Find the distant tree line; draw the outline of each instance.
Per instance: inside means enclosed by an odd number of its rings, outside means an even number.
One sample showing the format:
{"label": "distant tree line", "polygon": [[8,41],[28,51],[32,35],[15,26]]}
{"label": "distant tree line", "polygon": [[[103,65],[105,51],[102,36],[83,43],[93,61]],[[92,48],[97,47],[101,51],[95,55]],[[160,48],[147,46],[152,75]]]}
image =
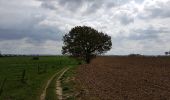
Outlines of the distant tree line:
{"label": "distant tree line", "polygon": [[134,57],[140,57],[144,55],[139,54],[130,54],[127,56]]}

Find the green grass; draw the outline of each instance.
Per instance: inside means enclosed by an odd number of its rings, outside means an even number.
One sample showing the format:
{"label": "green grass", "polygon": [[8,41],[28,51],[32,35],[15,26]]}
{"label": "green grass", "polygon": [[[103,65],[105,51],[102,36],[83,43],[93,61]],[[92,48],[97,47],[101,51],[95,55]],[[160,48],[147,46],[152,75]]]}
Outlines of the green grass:
{"label": "green grass", "polygon": [[54,77],[54,78],[49,85],[49,87],[47,89],[46,96],[46,100],[57,100],[56,89],[56,82],[57,78],[58,77],[60,73],[56,75],[56,77]]}
{"label": "green grass", "polygon": [[[48,79],[55,73],[60,70],[64,67],[68,66],[72,66],[77,65],[77,61],[68,57],[60,56],[52,56],[50,57],[39,57],[39,60],[35,60],[31,59],[34,57],[1,57],[0,60],[0,89],[2,83],[5,78],[7,79],[3,87],[3,91],[1,95],[0,96],[0,100],[38,100],[44,86]],[[24,79],[25,83],[21,82],[20,79],[22,77],[23,71],[25,68],[25,75]],[[38,70],[38,65],[39,67],[39,73]]]}
{"label": "green grass", "polygon": [[62,72],[64,68],[61,70],[60,70],[57,74],[52,80],[48,87],[46,92],[46,96],[45,100],[58,100],[56,93],[56,82],[58,78]]}

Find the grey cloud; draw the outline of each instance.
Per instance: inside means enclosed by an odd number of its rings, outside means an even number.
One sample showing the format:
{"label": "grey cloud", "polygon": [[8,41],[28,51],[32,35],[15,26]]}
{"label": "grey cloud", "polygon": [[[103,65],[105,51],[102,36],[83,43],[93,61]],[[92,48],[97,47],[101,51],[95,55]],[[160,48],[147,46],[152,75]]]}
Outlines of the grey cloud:
{"label": "grey cloud", "polygon": [[54,2],[47,1],[43,1],[45,2],[42,2],[41,6],[45,8],[52,9],[52,10],[57,8],[56,7],[53,3]]}
{"label": "grey cloud", "polygon": [[155,28],[152,26],[149,27],[144,29],[138,29],[132,30],[132,33],[136,33],[130,36],[129,35],[129,39],[136,40],[157,40],[155,41],[159,40],[157,41],[161,40],[158,38],[160,38],[160,34],[164,33],[162,34],[166,33],[170,33],[170,30],[167,28],[161,27],[163,28],[159,27],[161,28]]}
{"label": "grey cloud", "polygon": [[81,5],[82,7],[82,5],[84,2],[84,0],[58,0],[59,4],[62,6],[64,6],[70,10],[74,10],[79,8]]}
{"label": "grey cloud", "polygon": [[163,54],[164,50],[169,50],[168,44],[170,40],[170,34],[169,36],[170,30],[168,27],[162,27],[158,28],[158,27],[151,26],[146,28],[133,29],[129,31],[129,35],[127,36],[121,34],[125,32],[126,31],[120,31],[118,36],[112,38],[113,48],[115,48],[111,50],[115,51],[111,53],[122,54],[139,53],[148,55]]}
{"label": "grey cloud", "polygon": [[87,14],[90,14],[95,12],[103,6],[104,2],[101,0],[102,1],[91,2],[89,3],[86,11]]}
{"label": "grey cloud", "polygon": [[134,22],[134,18],[132,14],[125,10],[126,11],[121,11],[117,14],[114,16],[119,19],[120,23],[124,25],[127,25]]}
{"label": "grey cloud", "polygon": [[42,21],[46,19],[46,15],[44,13],[45,10],[42,9],[37,7],[31,6],[25,6],[23,9],[23,5],[18,4],[18,3],[5,1],[1,1],[0,12],[0,41],[9,40],[17,40],[27,38],[30,42],[32,41],[36,43],[41,43],[46,41],[49,40],[61,41],[62,39],[62,31],[56,27],[46,26],[42,26],[38,24],[42,22]]}
{"label": "grey cloud", "polygon": [[132,1],[133,1],[140,4],[144,2],[146,0],[113,0],[111,1],[115,1],[116,5],[119,6],[127,4]]}
{"label": "grey cloud", "polygon": [[145,4],[144,7],[144,13],[140,14],[139,17],[140,18],[144,19],[148,19],[151,18],[149,19],[156,18],[169,18],[170,16],[170,8],[169,4],[170,6],[170,1],[165,2],[159,1],[157,2],[155,2],[157,3],[153,5],[149,5]]}
{"label": "grey cloud", "polygon": [[134,22],[134,18],[132,17],[127,16],[129,15],[125,15],[121,17],[120,16],[120,21],[123,25],[127,25],[133,22]]}
{"label": "grey cloud", "polygon": [[[79,10],[79,9],[83,7],[87,7],[84,13],[86,14],[90,14],[95,12],[99,9],[103,7],[103,5],[108,9],[109,9],[115,6],[116,5],[116,1],[114,0],[107,0],[109,1],[101,0],[55,0],[57,1],[52,0],[46,1],[48,0],[38,0],[42,2],[42,7],[43,7],[54,10],[59,9],[61,8],[59,7],[64,7],[65,9],[66,10],[71,12],[75,12]],[[57,8],[57,3],[60,6],[58,7]]]}
{"label": "grey cloud", "polygon": [[61,41],[62,36],[62,32],[56,29],[57,30],[53,30],[49,28],[50,29],[36,29],[30,28],[32,29],[17,30],[19,29],[0,29],[0,41],[5,40],[16,40],[26,38],[30,39],[31,41],[44,42],[48,40],[52,40]]}
{"label": "grey cloud", "polygon": [[74,12],[78,9],[79,9],[79,6],[80,8],[83,4],[84,0],[55,0],[57,1],[53,0],[38,0],[42,2],[42,5],[41,6],[49,9],[54,10],[58,9],[57,4],[61,7],[65,7],[67,11],[68,10]]}
{"label": "grey cloud", "polygon": [[108,9],[112,8],[116,6],[116,3],[114,2],[109,2],[104,6]]}
{"label": "grey cloud", "polygon": [[[119,35],[113,39],[116,40],[121,40],[123,41],[122,43],[124,43],[125,40],[126,41],[140,41],[140,42],[145,44],[143,45],[147,45],[147,42],[150,41],[159,42],[163,42],[163,41],[167,42],[168,41],[166,40],[170,38],[169,32],[170,34],[170,29],[166,27],[161,27],[157,28],[152,26],[150,26],[145,28],[133,29],[129,30],[128,34],[129,32],[129,35],[127,36],[121,34],[123,34],[126,32],[122,30],[120,32],[119,30]],[[166,39],[165,36],[167,37]],[[156,42],[155,44],[157,44]]]}
{"label": "grey cloud", "polygon": [[4,24],[0,24],[0,41],[5,40],[15,40],[19,39],[28,38],[30,40],[38,42],[44,42],[42,41],[52,40],[61,41],[62,35],[61,37],[62,33],[56,26],[56,28],[48,26],[40,26],[39,24],[43,19],[39,18],[41,19],[30,18],[28,19],[26,18],[25,20],[21,21],[18,23],[11,23],[10,25],[10,21],[5,21],[7,22],[3,25]]}
{"label": "grey cloud", "polygon": [[[82,1],[88,1],[86,0],[58,0],[59,4],[63,5],[74,4],[72,5],[77,4],[75,5],[79,6],[84,2]],[[77,6],[75,6],[75,7],[76,7]]]}

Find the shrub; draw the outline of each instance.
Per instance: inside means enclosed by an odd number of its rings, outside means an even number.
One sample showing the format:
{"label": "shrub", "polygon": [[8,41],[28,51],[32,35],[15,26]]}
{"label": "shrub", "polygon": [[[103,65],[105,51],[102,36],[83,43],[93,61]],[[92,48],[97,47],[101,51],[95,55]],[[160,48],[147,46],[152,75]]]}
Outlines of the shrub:
{"label": "shrub", "polygon": [[35,60],[39,60],[39,57],[34,57],[31,59]]}

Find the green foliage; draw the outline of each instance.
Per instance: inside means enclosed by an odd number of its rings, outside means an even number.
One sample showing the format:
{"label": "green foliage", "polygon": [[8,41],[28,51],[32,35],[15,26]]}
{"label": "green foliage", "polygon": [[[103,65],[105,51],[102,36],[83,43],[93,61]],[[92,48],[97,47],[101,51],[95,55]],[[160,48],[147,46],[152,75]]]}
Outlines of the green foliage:
{"label": "green foliage", "polygon": [[81,58],[88,63],[89,63],[92,58],[99,54],[105,53],[106,51],[110,50],[112,45],[111,38],[111,37],[106,34],[102,33],[104,32],[99,32],[96,30],[90,27],[86,26],[77,26],[73,28],[72,28],[70,32],[63,37],[64,45],[62,48],[62,53],[65,54],[71,55],[76,57],[80,57]]}

